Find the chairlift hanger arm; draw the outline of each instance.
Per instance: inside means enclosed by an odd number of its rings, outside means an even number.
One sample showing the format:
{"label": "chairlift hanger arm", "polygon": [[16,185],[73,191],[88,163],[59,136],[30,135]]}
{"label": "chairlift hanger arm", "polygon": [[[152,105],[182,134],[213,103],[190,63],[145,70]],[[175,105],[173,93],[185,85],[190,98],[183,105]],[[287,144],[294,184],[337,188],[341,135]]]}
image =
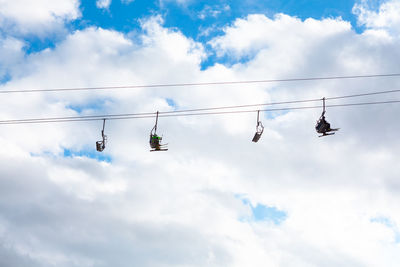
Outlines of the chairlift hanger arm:
{"label": "chairlift hanger arm", "polygon": [[156,134],[157,130],[158,120],[159,115],[159,111],[157,111],[156,114],[156,120],[155,124],[151,130],[150,135]]}
{"label": "chairlift hanger arm", "polygon": [[105,134],[104,136],[105,124],[106,119],[103,119],[103,123],[102,134],[103,140],[105,136]]}
{"label": "chairlift hanger arm", "polygon": [[256,125],[257,131],[260,126],[263,131],[264,127],[262,123],[259,118],[260,116],[260,110],[258,110],[257,113],[257,127]]}
{"label": "chairlift hanger arm", "polygon": [[155,133],[157,131],[158,119],[159,115],[159,111],[157,111],[156,114],[156,118],[155,129]]}
{"label": "chairlift hanger arm", "polygon": [[320,117],[321,118],[323,118],[326,112],[326,108],[325,101],[326,98],[324,97],[322,98],[323,104],[323,111]]}

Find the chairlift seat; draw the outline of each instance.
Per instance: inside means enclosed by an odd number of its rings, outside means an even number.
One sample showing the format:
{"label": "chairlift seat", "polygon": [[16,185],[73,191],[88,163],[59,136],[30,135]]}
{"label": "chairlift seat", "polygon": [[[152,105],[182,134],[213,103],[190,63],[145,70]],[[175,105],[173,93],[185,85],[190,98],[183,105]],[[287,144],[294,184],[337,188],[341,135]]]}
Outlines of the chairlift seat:
{"label": "chairlift seat", "polygon": [[261,133],[257,132],[256,132],[252,140],[252,142],[258,142],[261,136],[262,132]]}
{"label": "chairlift seat", "polygon": [[163,138],[155,134],[151,134],[150,137],[150,141],[149,141],[151,148],[158,150],[159,150],[161,146],[160,142],[162,139]]}
{"label": "chairlift seat", "polygon": [[258,111],[257,114],[257,121],[256,132],[252,140],[252,142],[258,142],[264,130],[264,127],[262,123],[259,118],[260,111]]}
{"label": "chairlift seat", "polygon": [[102,152],[104,149],[105,148],[104,143],[103,141],[97,141],[96,144],[96,150],[100,152]]}
{"label": "chairlift seat", "polygon": [[323,118],[319,119],[315,128],[318,133],[322,133],[331,131],[330,123],[328,122]]}

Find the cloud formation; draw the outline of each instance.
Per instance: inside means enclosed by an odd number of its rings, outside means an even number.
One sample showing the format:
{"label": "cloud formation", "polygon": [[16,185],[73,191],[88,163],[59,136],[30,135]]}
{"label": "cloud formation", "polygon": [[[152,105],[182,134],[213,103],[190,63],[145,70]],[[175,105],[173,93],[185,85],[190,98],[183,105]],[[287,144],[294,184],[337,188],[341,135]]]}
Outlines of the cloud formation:
{"label": "cloud formation", "polygon": [[107,9],[108,9],[111,4],[112,1],[110,0],[98,0],[96,1],[96,5],[98,8]]}
{"label": "cloud formation", "polygon": [[74,20],[80,16],[79,4],[79,0],[61,0],[59,1],[43,0],[32,1],[28,0],[15,0],[11,1],[7,0],[0,0],[0,28],[8,34],[15,33],[25,35],[38,35],[42,36],[52,32],[63,27],[63,24],[68,21]]}
{"label": "cloud formation", "polygon": [[370,6],[370,2],[364,0],[354,6],[353,11],[358,17],[358,21],[361,25],[365,25],[369,29],[373,29],[378,30],[380,29],[394,31],[397,35],[400,34],[400,2],[396,0],[384,1],[379,7],[377,11]]}
{"label": "cloud formation", "polygon": [[[394,104],[367,108],[327,109],[327,120],[341,129],[336,136],[319,139],[313,127],[322,110],[266,114],[262,119],[266,128],[260,143],[252,144],[251,139],[255,129],[255,114],[207,117],[163,118],[159,121],[159,129],[171,149],[165,154],[148,152],[148,135],[155,120],[107,121],[106,128],[109,142],[104,152],[113,160],[106,162],[83,156],[65,156],[65,151],[94,151],[94,143],[100,136],[101,122],[3,126],[0,135],[0,161],[8,163],[0,165],[0,265],[17,266],[194,266],[397,266],[400,260],[396,229],[400,222],[399,204],[398,124],[393,122],[400,108]],[[235,59],[232,64],[216,64],[202,71],[201,62],[208,57],[206,45],[187,37],[177,29],[166,28],[160,15],[141,20],[142,31],[126,34],[91,26],[71,33],[53,48],[32,54],[21,54],[23,43],[11,38],[1,43],[11,78],[1,89],[110,86],[125,84],[143,84],[217,81],[397,72],[400,55],[397,51],[399,42],[389,30],[387,39],[365,32],[357,34],[347,22],[340,19],[302,20],[283,14],[271,18],[256,13],[226,26],[222,35],[210,41],[211,49],[220,56]],[[311,83],[169,88],[52,94],[8,95],[0,99],[0,116],[6,119],[32,117],[151,112],[178,109],[303,99],[342,95],[397,88],[396,78]],[[267,206],[285,216],[281,222],[240,220],[254,216],[252,207]]]}

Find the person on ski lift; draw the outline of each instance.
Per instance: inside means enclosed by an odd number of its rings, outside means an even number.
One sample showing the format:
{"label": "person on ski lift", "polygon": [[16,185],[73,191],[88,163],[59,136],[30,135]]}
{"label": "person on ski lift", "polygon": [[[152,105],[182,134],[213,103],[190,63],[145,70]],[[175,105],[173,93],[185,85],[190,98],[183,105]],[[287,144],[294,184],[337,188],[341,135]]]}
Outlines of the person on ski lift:
{"label": "person on ski lift", "polygon": [[316,127],[318,132],[320,132],[320,133],[329,131],[331,129],[330,127],[330,123],[327,122],[325,118],[325,116],[321,116],[321,117],[317,125],[317,127]]}
{"label": "person on ski lift", "polygon": [[162,138],[163,137],[161,137],[156,134],[152,134],[150,138],[150,144],[151,148],[155,149],[156,150],[160,150],[161,148],[160,141],[161,143]]}

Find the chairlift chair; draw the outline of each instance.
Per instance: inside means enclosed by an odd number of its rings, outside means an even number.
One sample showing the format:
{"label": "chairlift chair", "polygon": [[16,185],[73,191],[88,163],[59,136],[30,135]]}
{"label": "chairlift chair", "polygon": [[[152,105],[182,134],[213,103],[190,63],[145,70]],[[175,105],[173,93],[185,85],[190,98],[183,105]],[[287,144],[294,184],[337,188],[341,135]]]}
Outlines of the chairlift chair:
{"label": "chairlift chair", "polygon": [[318,137],[321,137],[335,134],[334,132],[339,130],[341,128],[334,128],[332,129],[329,122],[326,121],[325,116],[325,111],[326,113],[325,106],[325,98],[323,98],[323,111],[315,127],[316,131],[321,134],[323,134]]}
{"label": "chairlift chair", "polygon": [[157,135],[156,130],[157,132],[158,117],[159,113],[157,110],[156,117],[156,122],[150,133],[150,139],[149,141],[151,149],[150,152],[159,151],[168,151],[167,144],[161,144],[162,138],[162,137]]}
{"label": "chairlift chair", "polygon": [[264,130],[264,127],[262,123],[259,119],[259,115],[260,111],[258,111],[257,115],[257,119],[256,132],[252,140],[252,142],[258,142]]}
{"label": "chairlift chair", "polygon": [[96,144],[96,149],[98,152],[102,152],[105,148],[106,140],[107,142],[107,137],[104,133],[105,123],[105,119],[103,119],[103,128],[101,132],[102,137],[102,141],[97,141]]}

